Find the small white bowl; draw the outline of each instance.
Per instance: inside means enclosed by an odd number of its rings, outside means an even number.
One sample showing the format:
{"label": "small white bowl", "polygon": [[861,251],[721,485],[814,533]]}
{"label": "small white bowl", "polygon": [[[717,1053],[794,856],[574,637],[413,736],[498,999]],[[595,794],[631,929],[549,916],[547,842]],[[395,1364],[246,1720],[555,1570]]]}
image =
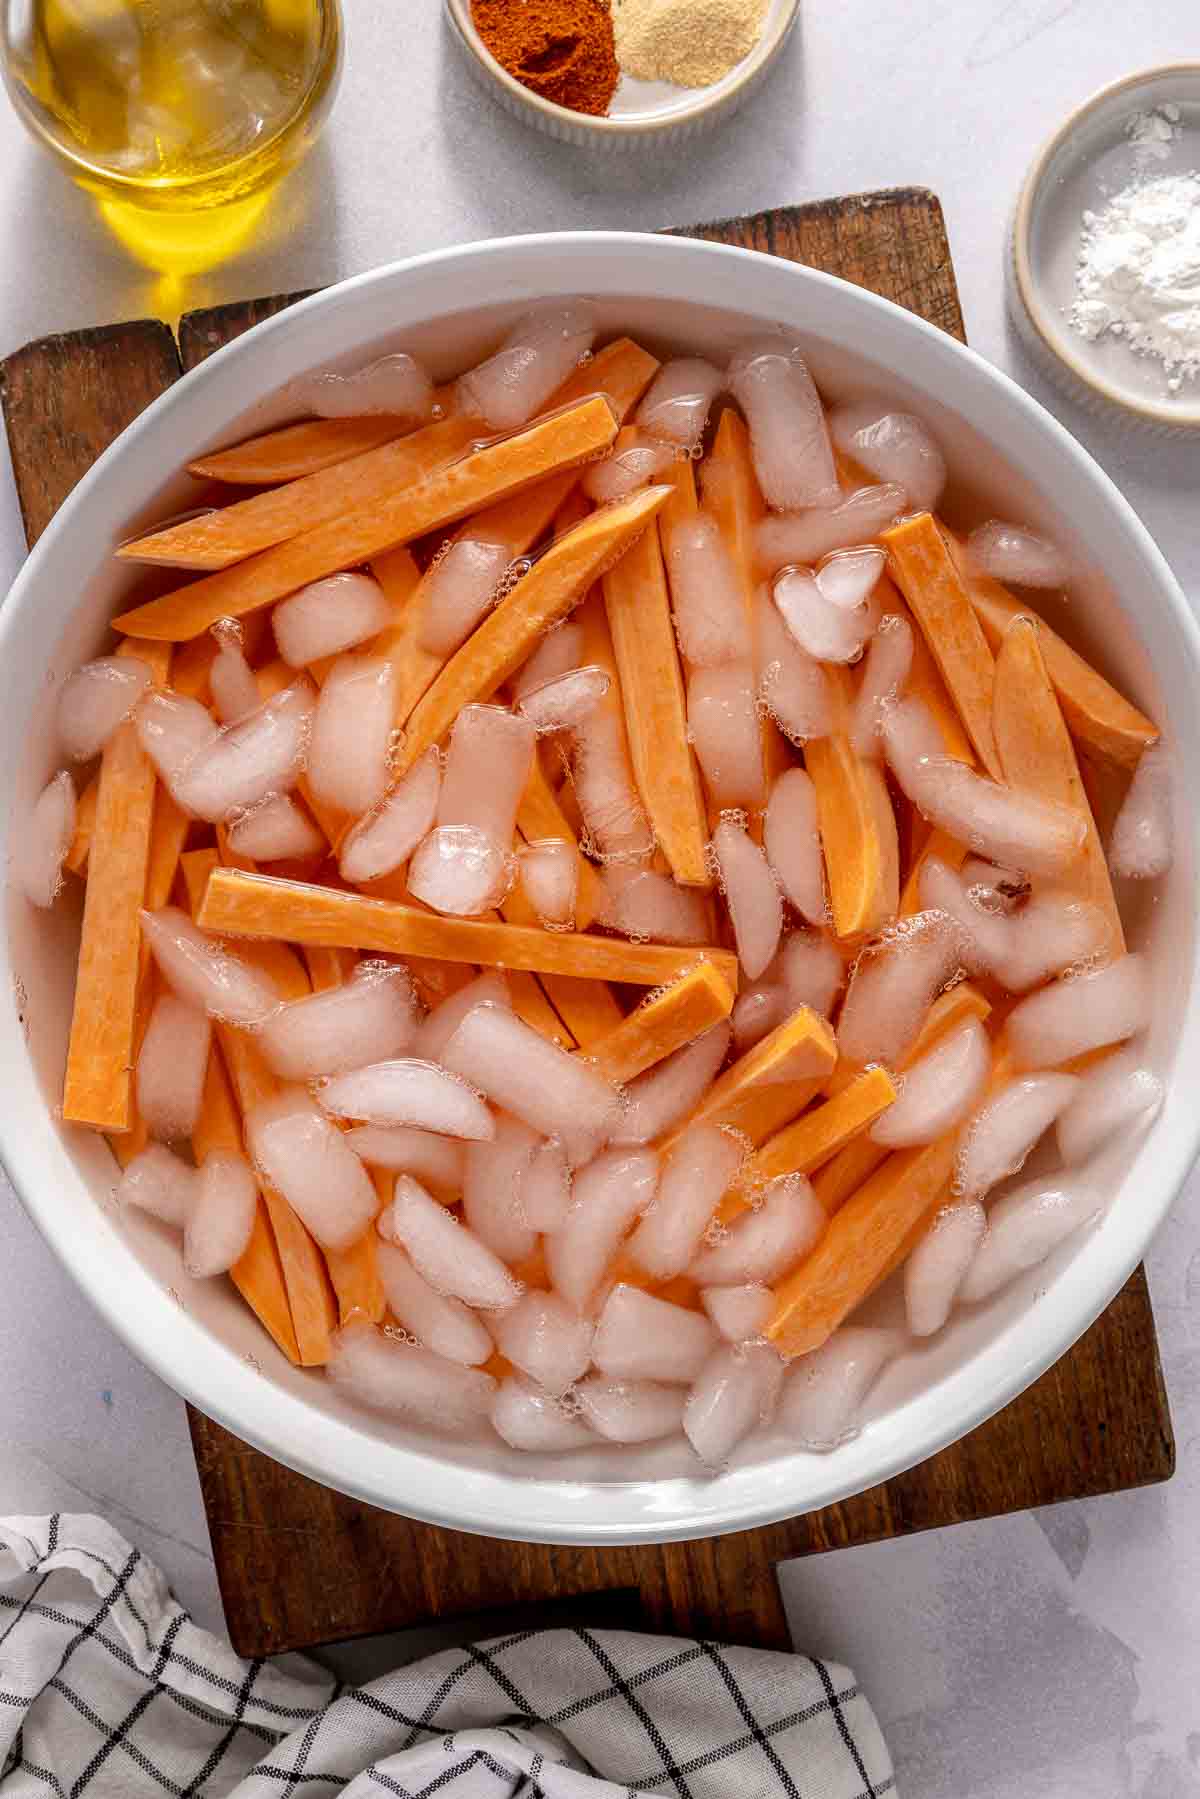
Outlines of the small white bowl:
{"label": "small white bowl", "polygon": [[484,354],[531,303],[591,295],[604,338],[625,331],[661,354],[675,344],[723,364],[738,341],[784,322],[797,333],[822,389],[838,398],[882,391],[931,422],[954,470],[967,471],[978,506],[1054,535],[1079,568],[1065,625],[1074,643],[1166,729],[1177,765],[1175,866],[1144,900],[1129,935],[1139,945],[1151,919],[1154,1008],[1145,1054],[1169,1083],[1164,1107],[1144,1136],[1113,1143],[1093,1175],[1113,1203],[1097,1228],[984,1306],[957,1313],[940,1339],[902,1355],[870,1396],[862,1432],[825,1457],[778,1438],[746,1445],[719,1475],[703,1476],[680,1442],[615,1453],[601,1444],[561,1459],[523,1457],[495,1440],[448,1440],[370,1419],[330,1382],[286,1363],[227,1281],[188,1278],[177,1238],[146,1214],[113,1207],[117,1167],[104,1139],[63,1125],[58,1112],[78,942],[78,884],[47,912],[9,891],[0,952],[0,1156],[24,1205],[84,1295],[154,1372],[242,1439],[316,1480],[372,1504],[452,1528],[523,1540],[591,1544],[672,1541],[738,1530],[821,1507],[868,1489],[964,1435],[1036,1379],[1093,1321],[1127,1279],[1171,1205],[1200,1145],[1193,1072],[1200,1062],[1200,969],[1194,925],[1200,792],[1200,629],[1159,551],[1113,483],[1056,420],[1004,375],[940,330],[861,288],[780,259],[679,237],[597,232],[521,237],[439,252],[365,274],[299,303],[213,355],[146,410],[84,477],[45,531],[0,611],[0,854],[8,866],[14,835],[58,761],[53,699],[66,673],[110,641],[109,622],[137,589],[138,573],[111,553],[145,521],[194,505],[188,460],[294,417],[294,380],[319,366],[352,367],[401,347],[426,360],[439,380]]}
{"label": "small white bowl", "polygon": [[[1008,276],[1011,311],[1022,337],[1041,367],[1075,400],[1094,409],[1100,404],[1119,407],[1130,418],[1161,433],[1185,435],[1200,430],[1200,378],[1185,379],[1178,393],[1170,393],[1161,363],[1132,351],[1111,335],[1089,342],[1069,324],[1083,212],[1102,208],[1106,199],[1140,173],[1151,179],[1159,175],[1192,172],[1200,167],[1200,63],[1178,63],[1136,73],[1103,89],[1074,111],[1039,152],[1024,182],[1015,211]],[[1131,117],[1168,104],[1180,107],[1182,134],[1161,159],[1137,161],[1127,130]]]}
{"label": "small white bowl", "polygon": [[750,53],[719,81],[702,89],[679,88],[665,82],[641,82],[622,76],[609,113],[604,116],[587,115],[546,100],[519,83],[486,48],[471,18],[471,0],[446,0],[446,13],[477,77],[504,109],[552,137],[579,145],[629,149],[652,139],[679,141],[701,133],[732,114],[756,91],[785,42],[798,16],[799,0],[769,0],[762,35]]}

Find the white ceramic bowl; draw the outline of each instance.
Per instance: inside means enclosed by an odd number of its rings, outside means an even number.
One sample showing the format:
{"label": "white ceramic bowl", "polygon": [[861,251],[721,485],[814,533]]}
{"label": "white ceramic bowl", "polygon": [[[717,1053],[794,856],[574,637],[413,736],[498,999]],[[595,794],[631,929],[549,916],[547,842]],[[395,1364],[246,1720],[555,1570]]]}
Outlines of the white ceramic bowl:
{"label": "white ceramic bowl", "polygon": [[[932,421],[956,470],[969,469],[977,499],[1061,537],[1086,569],[1069,621],[1073,639],[1167,727],[1182,770],[1200,770],[1200,636],[1162,557],[1110,481],[1049,414],[989,365],[939,331],[855,286],[768,257],[692,241],[616,233],[517,238],[431,255],[362,276],[300,304],[218,353],[150,408],[91,470],[46,532],[0,613],[0,824],[6,834],[53,768],[51,704],[55,683],[99,646],[132,576],[108,552],[144,522],[186,506],[189,482],[175,471],[190,457],[288,417],[284,383],[316,365],[356,364],[401,344],[429,357],[443,377],[486,349],[513,315],[535,300],[585,293],[597,297],[605,328],[721,357],[745,331],[784,321],[800,335],[819,381],[833,394],[883,388]],[[182,1272],[177,1243],[144,1215],[117,1216],[111,1202],[115,1168],[105,1143],[55,1120],[72,986],[74,923],[70,905],[46,915],[10,899],[0,984],[0,1155],[28,1210],[85,1294],[129,1345],[174,1388],[246,1440],[314,1478],[375,1504],[453,1527],[530,1540],[596,1543],[687,1538],[750,1526],[827,1504],[871,1486],[963,1435],[1034,1380],[1085,1330],[1128,1277],[1170,1205],[1196,1153],[1200,1123],[1188,1076],[1172,1081],[1164,1110],[1140,1144],[1112,1149],[1099,1172],[1116,1197],[1104,1223],[1053,1266],[953,1324],[941,1340],[894,1365],[873,1396],[863,1432],[827,1458],[758,1444],[717,1478],[699,1477],[682,1449],[657,1447],[628,1460],[600,1447],[550,1469],[491,1443],[440,1444],[357,1415],[321,1377],[288,1368],[225,1282],[191,1283]],[[1199,781],[1180,781],[1178,861],[1151,907],[1158,999],[1149,1052],[1167,1074],[1196,1067],[1200,1026],[1192,926]]]}

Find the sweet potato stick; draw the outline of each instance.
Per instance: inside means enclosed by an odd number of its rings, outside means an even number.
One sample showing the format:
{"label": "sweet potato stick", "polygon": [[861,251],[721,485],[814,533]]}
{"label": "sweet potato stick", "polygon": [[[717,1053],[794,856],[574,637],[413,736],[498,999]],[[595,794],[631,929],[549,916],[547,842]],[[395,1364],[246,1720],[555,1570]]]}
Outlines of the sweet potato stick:
{"label": "sweet potato stick", "polygon": [[344,985],[352,976],[358,958],[349,950],[306,945],[302,951],[313,992],[322,992]]}
{"label": "sweet potato stick", "polygon": [[576,913],[576,927],[585,931],[595,917],[603,898],[601,881],[593,865],[579,852],[577,831],[547,778],[540,755],[536,755],[517,813],[517,831],[527,843],[560,838],[575,846],[578,858]]}
{"label": "sweet potato stick", "polygon": [[[129,1130],[133,1111],[132,1083],[141,961],[141,934],[138,914],[144,902],[154,815],[155,771],[141,750],[133,724],[126,720],[108,740],[101,763],[63,1097],[63,1120],[116,1132]],[[171,651],[159,645],[127,640],[118,653],[136,656],[150,665],[156,685],[166,685]]]}
{"label": "sweet potato stick", "polygon": [[[284,1273],[301,1365],[317,1366],[328,1360],[331,1336],[337,1322],[335,1297],[320,1249],[286,1200],[268,1184],[259,1185],[269,1216]],[[218,1021],[215,1034],[243,1117],[256,1105],[278,1093],[280,1084],[250,1034]],[[304,998],[311,990],[303,965],[285,942],[274,941],[238,946],[243,959],[272,978],[283,1000]],[[193,917],[197,917],[199,900],[217,866],[215,851],[202,850],[185,853],[180,863]]]}
{"label": "sweet potato stick", "polygon": [[460,417],[453,417],[286,484],[121,544],[116,554],[123,559],[197,571],[218,571],[356,509],[367,495],[411,490],[461,459],[479,434],[477,424]]}
{"label": "sweet potato stick", "polygon": [[576,1046],[572,1031],[556,1010],[543,986],[532,973],[516,970],[507,970],[507,978],[513,1010],[519,1018],[547,1040],[569,1050]]}
{"label": "sweet potato stick", "polygon": [[197,477],[238,485],[268,486],[304,478],[408,434],[396,418],[378,414],[352,417],[314,418],[267,432],[225,449],[208,453],[189,462],[187,471]]}
{"label": "sweet potato stick", "polygon": [[826,1021],[808,1007],[800,1006],[779,1026],[719,1076],[695,1112],[657,1145],[664,1154],[692,1127],[699,1124],[726,1126],[747,1137],[756,1147],[800,1113],[823,1087],[836,1064],[836,1041]]}
{"label": "sweet potato stick", "polygon": [[[886,1158],[888,1151],[861,1134],[841,1149],[821,1168],[814,1182],[816,1194],[827,1213],[832,1214],[870,1177]],[[899,1063],[899,1072],[905,1071],[954,1030],[973,1017],[984,1023],[992,1011],[990,1003],[977,988],[964,981],[938,998],[932,1006],[915,1043]],[[842,1063],[825,1091],[832,1096],[848,1091],[862,1077],[852,1066]]]}
{"label": "sweet potato stick", "polygon": [[879,540],[888,549],[891,571],[918,622],[981,763],[994,780],[1002,778],[992,725],[993,656],[957,569],[935,520],[927,511],[886,530]]}
{"label": "sweet potato stick", "polygon": [[[323,1253],[337,1299],[339,1324],[343,1328],[352,1323],[380,1323],[388,1306],[379,1273],[376,1250],[377,1236],[373,1223],[364,1234],[345,1251],[325,1249]],[[380,1202],[380,1210],[390,1202],[395,1180],[394,1172],[376,1168],[371,1174]]]}
{"label": "sweet potato stick", "polygon": [[914,1230],[943,1200],[949,1189],[958,1147],[958,1131],[953,1131],[926,1146],[893,1153],[832,1218],[812,1252],[775,1289],[774,1308],[765,1333],[784,1357],[791,1358],[818,1348],[876,1286],[892,1265],[895,1254]]}
{"label": "sweet potato stick", "polygon": [[675,525],[695,516],[699,508],[694,462],[689,458],[679,457],[661,478],[673,487],[672,497],[668,500],[659,516],[659,528],[665,554],[670,532]]}
{"label": "sweet potato stick", "polygon": [[464,706],[489,697],[525,660],[548,627],[567,614],[585,588],[622,555],[651,522],[671,490],[662,486],[645,489],[627,500],[592,514],[567,535],[557,540],[453,656],[413,712],[409,720],[396,774],[401,775],[429,748],[443,738]]}
{"label": "sweet potato stick", "polygon": [[1044,621],[1032,607],[1017,600],[1001,583],[969,568],[964,544],[943,524],[941,530],[973,608],[992,649],[997,650],[1010,622],[1019,615],[1035,618],[1040,626],[1040,647],[1070,734],[1081,748],[1103,765],[1131,774],[1145,749],[1159,738],[1159,729]]}
{"label": "sweet potato stick", "polygon": [[[293,1364],[300,1363],[300,1352],[292,1319],[283,1268],[264,1201],[260,1193],[250,1243],[230,1272],[233,1284],[275,1342]],[[244,1153],[241,1123],[219,1046],[214,1046],[210,1053],[200,1114],[192,1138],[193,1154],[198,1165],[214,1150]]]}
{"label": "sweet potato stick", "polygon": [[587,1054],[602,1074],[615,1083],[626,1082],[688,1043],[733,1010],[734,991],[712,964],[702,962],[660,993],[647,998],[606,1037],[591,1047]]}
{"label": "sweet potato stick", "polygon": [[[178,641],[196,636],[224,617],[243,617],[316,579],[360,565],[387,550],[434,531],[565,468],[580,464],[608,447],[617,429],[610,402],[600,396],[459,459],[414,487],[398,484],[385,466],[371,484],[358,483],[351,508],[227,569],[217,571],[132,611],[116,627],[158,640]],[[386,458],[393,445],[370,455]]]}
{"label": "sweet potato stick", "polygon": [[603,578],[603,596],[620,683],[626,733],[638,789],[656,839],[676,880],[684,885],[711,888],[714,877],[706,859],[708,836],[705,803],[695,756],[688,738],[685,694],[658,530],[647,530]]}
{"label": "sweet potato stick", "polygon": [[911,668],[904,686],[905,696],[919,698],[926,705],[941,735],[945,754],[974,766],[976,757],[957,710],[948,693],[924,634],[890,578],[885,573],[876,589],[885,616],[891,615],[903,618],[911,626],[913,649]]}
{"label": "sweet potato stick", "polygon": [[76,806],[74,833],[63,866],[71,872],[82,876],[86,870],[94,828],[99,790],[99,778],[97,774],[91,778],[79,796]]}
{"label": "sweet potato stick", "polygon": [[716,1217],[723,1223],[729,1223],[752,1205],[755,1195],[776,1178],[793,1173],[811,1175],[866,1131],[893,1103],[899,1092],[895,1081],[885,1068],[875,1066],[857,1077],[843,1091],[807,1111],[768,1140],[743,1166],[735,1186],[724,1196]]}
{"label": "sweet potato stick", "polygon": [[1098,908],[1107,922],[1106,955],[1112,959],[1125,952],[1125,939],[1104,852],[1080,773],[1079,765],[1040,647],[1041,627],[1031,618],[1019,617],[1009,625],[997,653],[994,704],[995,735],[1005,778],[1010,786],[1059,803],[1080,814],[1086,821],[1086,834],[1080,857],[1067,874],[1065,885]]}
{"label": "sweet potato stick", "polygon": [[879,929],[897,912],[899,892],[899,851],[894,811],[881,767],[857,755],[845,726],[851,702],[851,682],[847,671],[828,664],[825,671],[832,702],[839,708],[842,728],[805,746],[805,765],[815,787],[819,827],[825,858],[835,932],[840,938],[853,938]]}
{"label": "sweet potato stick", "polygon": [[279,878],[215,869],[211,876],[198,920],[203,928],[232,935],[427,957],[438,960],[655,986],[676,979],[699,961],[708,959],[731,984],[736,984],[736,957],[719,948],[680,948],[656,944],[637,944],[585,933],[552,933],[541,929],[437,916],[411,906]]}
{"label": "sweet potato stick", "polygon": [[[623,1021],[622,1010],[605,982],[544,973],[540,983],[547,999],[579,1047],[587,1051],[613,1032]],[[518,885],[513,888],[500,905],[501,916],[510,924],[540,928],[533,908]]]}

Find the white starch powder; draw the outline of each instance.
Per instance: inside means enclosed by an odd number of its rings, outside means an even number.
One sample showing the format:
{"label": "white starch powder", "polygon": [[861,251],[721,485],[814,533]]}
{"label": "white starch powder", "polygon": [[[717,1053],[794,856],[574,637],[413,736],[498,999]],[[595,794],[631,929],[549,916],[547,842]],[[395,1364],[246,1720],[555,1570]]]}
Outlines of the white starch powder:
{"label": "white starch powder", "polygon": [[1170,136],[1178,134],[1169,108],[1156,115],[1138,115],[1130,134],[1142,172],[1109,199],[1102,209],[1084,212],[1070,323],[1084,337],[1093,341],[1109,335],[1125,342],[1131,350],[1162,363],[1169,391],[1178,392],[1184,381],[1200,377],[1200,174],[1193,172],[1147,177],[1145,151],[1160,154]]}

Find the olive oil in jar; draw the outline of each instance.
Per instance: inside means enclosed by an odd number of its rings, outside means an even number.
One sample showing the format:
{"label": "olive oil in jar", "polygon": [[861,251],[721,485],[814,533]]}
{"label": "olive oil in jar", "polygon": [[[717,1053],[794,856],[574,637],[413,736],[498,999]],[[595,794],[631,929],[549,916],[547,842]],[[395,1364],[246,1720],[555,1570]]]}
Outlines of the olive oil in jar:
{"label": "olive oil in jar", "polygon": [[103,202],[165,214],[212,212],[265,194],[311,145],[332,100],[340,58],[339,0],[6,0],[6,79],[17,109],[34,135],[63,159],[72,175]]}

